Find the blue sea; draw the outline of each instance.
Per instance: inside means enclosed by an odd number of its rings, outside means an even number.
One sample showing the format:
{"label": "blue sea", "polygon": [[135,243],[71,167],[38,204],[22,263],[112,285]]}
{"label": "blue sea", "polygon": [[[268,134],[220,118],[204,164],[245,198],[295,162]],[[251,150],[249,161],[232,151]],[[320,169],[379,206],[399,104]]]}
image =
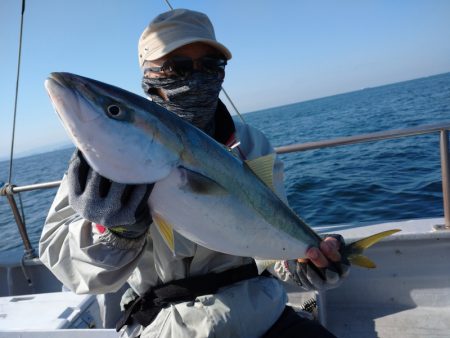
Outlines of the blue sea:
{"label": "blue sea", "polygon": [[[343,224],[353,225],[416,218],[439,217],[443,216],[441,176],[439,149],[439,133],[427,135],[281,155],[285,165],[285,184],[290,204],[299,215],[313,226]],[[250,113],[242,115],[246,122],[262,130],[274,146],[308,142],[339,137],[450,121],[450,73],[434,76],[293,104]],[[14,184],[21,185],[60,180],[74,149],[70,148],[16,159],[13,166]],[[36,250],[42,227],[56,189],[20,193],[30,238]],[[22,243],[6,198],[0,198],[0,251],[10,251],[21,247]],[[8,179],[9,162],[0,162],[0,182]]]}

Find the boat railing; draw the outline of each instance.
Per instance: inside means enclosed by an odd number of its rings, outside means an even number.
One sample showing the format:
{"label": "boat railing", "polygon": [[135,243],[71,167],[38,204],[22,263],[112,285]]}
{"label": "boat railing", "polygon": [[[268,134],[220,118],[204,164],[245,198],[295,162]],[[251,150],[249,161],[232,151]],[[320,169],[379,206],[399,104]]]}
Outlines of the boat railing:
{"label": "boat railing", "polygon": [[318,149],[363,143],[421,135],[435,133],[439,133],[440,139],[440,155],[442,182],[443,204],[445,224],[443,228],[450,231],[450,188],[449,181],[450,177],[449,156],[449,151],[448,130],[450,130],[450,122],[438,123],[440,124],[425,125],[404,129],[392,130],[363,134],[359,135],[305,143],[294,144],[275,148],[276,152],[280,154]]}
{"label": "boat railing", "polygon": [[[275,148],[276,152],[281,154],[333,147],[363,143],[392,139],[422,135],[426,134],[439,133],[440,139],[440,156],[442,180],[443,204],[445,224],[436,229],[450,230],[450,182],[449,151],[448,130],[450,130],[450,122],[444,122],[439,124],[425,125],[403,129],[383,131],[352,136],[311,142],[287,145]],[[34,190],[53,188],[60,186],[61,181],[50,182],[19,186],[15,186],[10,184],[6,184],[0,188],[0,196],[6,196],[10,205],[25,248],[25,254],[27,258],[31,258],[35,256],[34,252],[27,234],[26,228],[13,195],[17,193]]]}

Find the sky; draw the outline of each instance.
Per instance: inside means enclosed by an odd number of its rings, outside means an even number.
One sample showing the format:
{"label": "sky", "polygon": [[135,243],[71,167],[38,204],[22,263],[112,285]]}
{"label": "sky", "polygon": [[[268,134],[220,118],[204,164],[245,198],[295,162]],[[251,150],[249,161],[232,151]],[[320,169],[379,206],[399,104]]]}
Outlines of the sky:
{"label": "sky", "polygon": [[[344,1],[296,0],[169,0],[174,8],[187,8],[207,13],[214,25],[217,39],[231,50],[233,57],[228,64],[224,87],[241,113],[245,113],[336,94],[443,73],[450,72],[450,0],[350,0]],[[56,71],[72,72],[118,86],[141,95],[141,76],[137,55],[137,41],[144,28],[157,15],[169,9],[164,0],[27,0],[24,18],[22,51],[14,149],[15,156],[32,151],[36,152],[70,142],[52,107],[43,84],[49,73]],[[10,158],[15,92],[18,58],[21,0],[0,0],[0,159]]]}

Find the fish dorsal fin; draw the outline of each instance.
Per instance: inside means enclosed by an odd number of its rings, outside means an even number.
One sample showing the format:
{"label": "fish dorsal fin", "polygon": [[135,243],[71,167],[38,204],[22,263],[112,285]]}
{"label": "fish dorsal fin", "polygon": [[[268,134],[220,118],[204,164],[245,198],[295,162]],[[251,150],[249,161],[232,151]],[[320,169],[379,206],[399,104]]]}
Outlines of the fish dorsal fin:
{"label": "fish dorsal fin", "polygon": [[246,160],[245,162],[252,171],[270,188],[274,191],[273,178],[273,170],[275,158],[275,152],[267,155],[250,160]]}
{"label": "fish dorsal fin", "polygon": [[163,218],[158,214],[154,213],[156,214],[152,214],[152,216],[153,220],[162,236],[165,242],[172,252],[173,254],[175,251],[175,245],[173,228],[171,224],[169,223]]}
{"label": "fish dorsal fin", "polygon": [[262,274],[264,271],[270,267],[274,266],[277,261],[275,260],[263,260],[255,259],[256,267],[257,265],[258,274]]}

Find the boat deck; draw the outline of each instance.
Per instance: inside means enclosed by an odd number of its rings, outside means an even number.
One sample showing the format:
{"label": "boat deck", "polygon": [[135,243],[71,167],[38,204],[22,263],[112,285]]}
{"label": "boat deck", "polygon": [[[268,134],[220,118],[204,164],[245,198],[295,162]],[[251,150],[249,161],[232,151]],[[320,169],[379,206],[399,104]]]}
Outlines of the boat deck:
{"label": "boat deck", "polygon": [[[327,310],[320,312],[320,321],[339,337],[362,337],[367,338],[378,337],[387,338],[450,337],[450,233],[444,230],[434,231],[434,226],[442,223],[443,219],[428,219],[403,222],[395,222],[347,229],[343,226],[333,232],[341,233],[346,239],[355,240],[376,232],[400,227],[403,230],[379,243],[365,252],[377,265],[377,269],[352,268],[349,278],[338,288],[317,295],[318,303]],[[303,295],[291,289],[290,301],[298,304]],[[329,229],[321,229],[322,232],[329,232]]]}
{"label": "boat deck", "polygon": [[372,308],[352,306],[332,306],[327,309],[328,315],[328,327],[339,337],[355,337],[374,338],[378,337],[389,338],[397,338],[402,337],[415,338],[450,337],[450,308],[419,307],[408,309],[380,306]]}
{"label": "boat deck", "polygon": [[[300,306],[307,298],[316,297],[319,307],[319,320],[340,338],[370,338],[374,337],[387,338],[450,337],[450,236],[450,232],[445,230],[434,231],[434,226],[442,223],[444,219],[426,219],[403,222],[397,222],[357,227],[344,226],[318,229],[323,233],[341,233],[348,242],[384,230],[399,228],[403,231],[384,240],[365,252],[377,265],[376,269],[351,268],[350,276],[337,288],[324,292],[303,292],[298,288],[287,286],[290,303]],[[101,329],[101,317],[94,302],[96,296],[83,296],[92,298],[74,301],[58,315],[53,314],[55,326],[51,328],[26,326],[19,311],[20,326],[14,328],[2,326],[13,312],[6,313],[7,306],[0,306],[0,337],[72,337],[76,331],[76,337],[118,337],[114,329]],[[42,265],[37,262],[28,263],[27,268],[33,281],[33,287],[29,287],[24,279],[19,261],[4,260],[0,265],[0,300],[9,302],[13,298],[24,304],[29,300],[31,308],[27,310],[41,314],[52,296],[41,295],[43,302],[37,303],[31,298],[14,296],[34,293],[37,289],[41,292],[53,292],[61,290],[61,287]],[[82,307],[90,303],[88,320],[80,321],[81,316],[86,314]],[[79,324],[84,329],[73,329]],[[87,329],[93,325],[97,329]],[[63,321],[70,317],[72,321]],[[66,299],[71,299],[68,292]],[[90,325],[89,320],[96,324]]]}

